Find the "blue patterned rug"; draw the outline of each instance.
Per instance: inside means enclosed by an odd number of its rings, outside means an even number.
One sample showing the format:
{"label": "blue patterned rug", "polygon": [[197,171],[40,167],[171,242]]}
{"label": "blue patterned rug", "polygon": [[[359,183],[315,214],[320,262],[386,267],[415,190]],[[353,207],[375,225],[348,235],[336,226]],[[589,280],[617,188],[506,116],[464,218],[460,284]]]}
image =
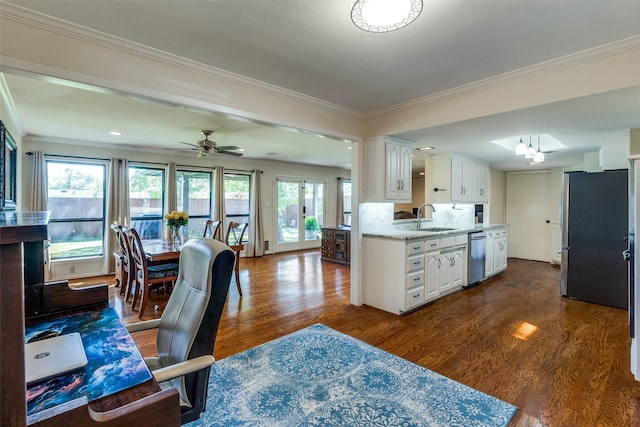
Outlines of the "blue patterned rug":
{"label": "blue patterned rug", "polygon": [[378,426],[479,426],[496,427],[507,426],[518,408],[509,404],[320,324],[309,327],[219,361],[213,365],[208,393],[207,412],[189,426]]}

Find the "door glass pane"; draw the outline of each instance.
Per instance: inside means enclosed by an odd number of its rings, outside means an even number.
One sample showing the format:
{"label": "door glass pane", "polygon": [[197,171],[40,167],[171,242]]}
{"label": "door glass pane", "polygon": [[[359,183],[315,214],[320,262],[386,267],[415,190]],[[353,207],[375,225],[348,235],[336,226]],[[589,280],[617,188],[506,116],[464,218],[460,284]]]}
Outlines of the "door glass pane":
{"label": "door glass pane", "polygon": [[291,182],[277,181],[277,188],[278,204],[277,208],[278,214],[278,243],[284,243],[299,242],[298,232],[299,228],[299,182]]}
{"label": "door glass pane", "polygon": [[305,182],[305,198],[304,202],[305,210],[305,240],[316,240],[320,239],[320,230],[324,221],[323,215],[324,211],[324,184],[317,183]]}

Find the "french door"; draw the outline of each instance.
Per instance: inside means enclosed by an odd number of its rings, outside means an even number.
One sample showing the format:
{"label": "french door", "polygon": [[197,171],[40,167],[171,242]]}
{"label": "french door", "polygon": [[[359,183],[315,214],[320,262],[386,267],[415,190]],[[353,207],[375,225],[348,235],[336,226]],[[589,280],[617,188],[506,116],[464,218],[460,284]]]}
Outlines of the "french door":
{"label": "french door", "polygon": [[321,239],[320,230],[324,221],[324,200],[326,189],[326,182],[318,180],[312,180],[301,178],[283,178],[277,177],[275,183],[275,201],[276,211],[274,217],[276,222],[275,226],[276,234],[274,252],[281,252],[299,250],[320,247]]}

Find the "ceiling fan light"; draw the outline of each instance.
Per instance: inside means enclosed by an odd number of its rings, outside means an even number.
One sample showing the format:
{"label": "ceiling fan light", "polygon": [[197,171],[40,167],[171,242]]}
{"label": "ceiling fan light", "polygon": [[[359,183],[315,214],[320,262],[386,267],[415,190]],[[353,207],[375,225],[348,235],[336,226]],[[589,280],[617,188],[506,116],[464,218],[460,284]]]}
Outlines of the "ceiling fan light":
{"label": "ceiling fan light", "polygon": [[515,154],[518,155],[523,155],[526,153],[527,147],[525,143],[523,141],[521,137],[520,140],[518,144],[516,145],[515,150]]}
{"label": "ceiling fan light", "polygon": [[415,20],[420,14],[422,10],[423,4],[422,0],[355,0],[351,12],[351,18],[355,25],[361,29],[366,31],[379,33],[393,31],[405,27]]}

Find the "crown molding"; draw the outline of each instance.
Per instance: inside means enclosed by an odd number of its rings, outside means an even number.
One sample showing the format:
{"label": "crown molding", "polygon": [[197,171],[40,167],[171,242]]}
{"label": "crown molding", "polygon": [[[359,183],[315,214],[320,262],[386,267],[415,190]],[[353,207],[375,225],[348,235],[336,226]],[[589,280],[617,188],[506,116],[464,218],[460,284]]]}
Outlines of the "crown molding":
{"label": "crown molding", "polygon": [[640,36],[635,36],[585,50],[516,70],[511,71],[457,87],[436,93],[365,113],[365,120],[376,119],[387,115],[397,113],[480,91],[564,69],[631,51],[640,50]]}
{"label": "crown molding", "polygon": [[0,96],[5,102],[7,106],[8,114],[13,123],[21,137],[24,137],[25,133],[26,133],[21,123],[18,112],[10,92],[7,86],[6,81],[3,74],[0,71]]}
{"label": "crown molding", "polygon": [[365,116],[361,112],[297,92],[224,70],[124,39],[36,12],[14,4],[10,4],[0,0],[0,17],[41,29],[138,57],[204,76],[208,78],[285,99],[306,104],[316,108],[320,108],[335,113],[362,120]]}

